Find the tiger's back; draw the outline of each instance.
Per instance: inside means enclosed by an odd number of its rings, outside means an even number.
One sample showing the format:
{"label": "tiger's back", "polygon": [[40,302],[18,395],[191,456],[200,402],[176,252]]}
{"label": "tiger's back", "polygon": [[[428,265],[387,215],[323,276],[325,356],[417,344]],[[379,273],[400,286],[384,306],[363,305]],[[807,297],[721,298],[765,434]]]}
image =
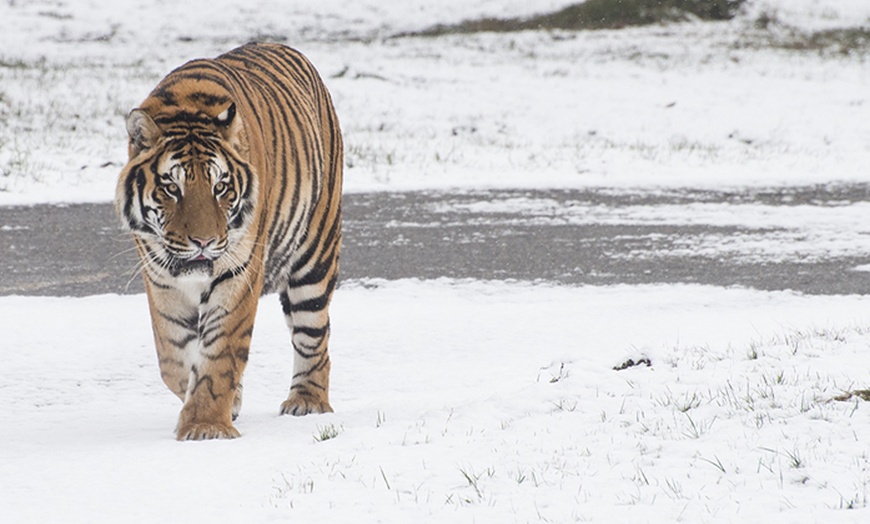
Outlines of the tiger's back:
{"label": "tiger's back", "polygon": [[[267,200],[271,209],[296,210],[283,216],[275,216],[266,229],[269,242],[267,249],[265,291],[274,291],[288,271],[296,279],[303,279],[308,274],[307,267],[316,272],[329,271],[312,258],[317,253],[335,251],[336,258],[340,243],[340,196],[342,180],[343,148],[339,125],[330,97],[317,72],[306,58],[287,47],[261,45],[244,47],[217,58],[237,71],[243,71],[256,80],[250,87],[260,86],[260,96],[249,101],[265,137],[282,137],[291,145],[284,150],[296,152],[290,159],[283,155],[276,159],[276,172],[293,173],[293,180],[284,179],[268,188]],[[271,109],[280,111],[281,118],[264,118]],[[309,235],[309,225],[313,225],[312,232],[326,232],[325,236]],[[263,59],[272,65],[275,72],[263,68]],[[300,177],[305,172],[311,173],[309,177]]]}
{"label": "tiger's back", "polygon": [[302,414],[329,411],[328,305],[337,280],[341,239],[340,207],[343,155],[340,127],[328,92],[312,64],[297,51],[275,44],[249,44],[211,60],[194,60],[171,72],[128,119],[130,160],[119,179],[116,203],[119,214],[132,231],[142,262],[163,381],[184,401],[177,431],[179,439],[237,436],[230,420],[238,414],[241,400],[241,378],[248,352],[259,295],[278,291],[296,352],[290,395],[282,405],[282,413]]}

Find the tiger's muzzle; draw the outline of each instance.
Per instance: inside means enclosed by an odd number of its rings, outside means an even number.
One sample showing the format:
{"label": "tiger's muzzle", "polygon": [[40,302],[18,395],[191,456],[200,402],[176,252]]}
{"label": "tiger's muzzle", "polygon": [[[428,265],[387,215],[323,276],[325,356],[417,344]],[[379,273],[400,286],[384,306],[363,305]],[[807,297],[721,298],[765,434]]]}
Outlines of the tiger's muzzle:
{"label": "tiger's muzzle", "polygon": [[185,247],[181,249],[166,246],[170,262],[168,266],[169,272],[175,277],[190,275],[212,276],[214,268],[214,262],[226,252],[227,243],[225,238],[221,242],[215,237],[206,238],[188,237],[189,241]]}

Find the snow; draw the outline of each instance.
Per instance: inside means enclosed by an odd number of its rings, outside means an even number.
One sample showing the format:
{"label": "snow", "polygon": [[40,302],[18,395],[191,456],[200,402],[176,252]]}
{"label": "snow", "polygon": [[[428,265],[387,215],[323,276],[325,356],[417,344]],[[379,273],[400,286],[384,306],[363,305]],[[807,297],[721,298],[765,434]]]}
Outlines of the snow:
{"label": "snow", "polygon": [[679,235],[679,242],[684,245],[659,255],[680,257],[697,255],[713,258],[730,257],[735,263],[810,261],[843,257],[870,257],[870,227],[865,220],[870,208],[866,202],[845,203],[780,205],[753,203],[700,202],[677,204],[638,204],[615,207],[598,205],[580,201],[560,202],[550,198],[495,196],[491,200],[468,203],[447,200],[434,206],[435,211],[448,217],[474,213],[474,219],[463,217],[463,223],[479,223],[489,225],[530,225],[543,226],[607,224],[732,227],[753,229],[749,232],[721,234],[711,230],[693,237]]}
{"label": "snow", "polygon": [[866,86],[870,79],[863,55],[790,51],[764,45],[753,23],[761,13],[773,13],[783,32],[859,26],[870,20],[870,4],[860,1],[751,2],[746,14],[728,23],[697,23],[581,33],[549,32],[461,35],[438,38],[389,38],[404,31],[481,16],[528,14],[569,4],[570,0],[461,2],[452,0],[434,7],[424,2],[355,2],[351,9],[336,1],[318,3],[317,8],[271,1],[249,2],[247,7],[201,2],[91,1],[8,3],[0,6],[0,124],[0,204],[111,200],[115,177],[126,159],[123,116],[144,99],[161,77],[188,59],[216,55],[253,38],[280,38],[306,52],[325,77],[342,119],[347,148],[346,191],[435,189],[461,187],[606,187],[790,185],[862,180],[870,157]]}
{"label": "snow", "polygon": [[[11,297],[0,300],[0,317],[19,319],[6,333],[5,377],[0,392],[6,422],[0,428],[4,521],[115,521],[140,522],[217,519],[221,521],[328,520],[343,522],[494,522],[649,521],[755,521],[773,513],[790,522],[867,520],[865,511],[845,511],[845,505],[865,506],[870,473],[865,434],[870,429],[865,402],[831,400],[868,380],[868,330],[861,327],[870,298],[854,296],[819,297],[695,286],[629,286],[574,288],[516,283],[437,280],[351,283],[340,288],[333,305],[333,414],[299,419],[276,414],[289,382],[291,350],[276,298],[263,298],[246,379],[246,404],[237,424],[243,438],[227,442],[178,443],[171,432],[180,404],[163,385],[156,370],[144,295],[80,298]],[[653,364],[615,371],[622,362],[645,357]],[[338,430],[335,438],[317,441],[325,427]]]}
{"label": "snow", "polygon": [[[0,502],[4,522],[300,521],[373,522],[761,522],[865,522],[870,481],[869,405],[856,397],[835,400],[870,383],[868,298],[683,285],[570,287],[516,281],[370,281],[342,283],[332,305],[333,414],[300,418],[276,415],[289,383],[292,352],[275,297],[265,297],[258,316],[237,441],[175,443],[172,431],[180,405],[159,380],[145,296],[1,297],[3,369],[0,396],[6,418],[0,429]],[[868,25],[870,4],[862,0],[758,0],[729,23],[691,23],[614,31],[390,38],[394,34],[481,16],[520,15],[563,7],[570,0],[384,1],[294,3],[276,2],[96,0],[36,0],[0,3],[0,205],[110,201],[126,152],[123,118],[169,70],[191,58],[213,56],[253,38],[282,37],[313,59],[333,94],[347,139],[347,192],[471,188],[595,188],[613,192],[782,187],[863,182],[870,157],[866,55],[788,51],[763,45],[753,22],[764,12],[786,33]],[[446,214],[476,213],[497,220],[504,211],[541,226],[563,223],[701,224],[765,228],[726,243],[710,235],[685,249],[698,253],[787,259],[870,254],[865,202],[780,206],[739,203],[649,204],[606,210],[578,202],[559,206],[545,199],[498,199],[470,208],[448,201],[437,210]],[[627,360],[651,362],[616,371]]]}

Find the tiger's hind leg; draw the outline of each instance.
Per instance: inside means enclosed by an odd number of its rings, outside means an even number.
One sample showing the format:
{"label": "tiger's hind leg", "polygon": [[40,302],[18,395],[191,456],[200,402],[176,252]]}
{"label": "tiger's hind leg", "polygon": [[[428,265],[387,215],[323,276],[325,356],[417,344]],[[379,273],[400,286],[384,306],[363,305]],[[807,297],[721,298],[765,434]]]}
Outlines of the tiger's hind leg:
{"label": "tiger's hind leg", "polygon": [[289,396],[281,405],[281,414],[290,414],[298,416],[314,413],[332,412],[328,393],[329,387],[330,359],[328,351],[328,344],[330,327],[328,307],[337,277],[336,271],[332,271],[330,276],[324,271],[313,271],[314,275],[310,274],[301,280],[291,283],[280,296],[287,323],[291,330],[291,340],[295,352],[293,374]]}
{"label": "tiger's hind leg", "polygon": [[236,387],[235,395],[232,408],[231,417],[234,422],[240,414],[242,406],[242,401],[243,385],[240,380]]}

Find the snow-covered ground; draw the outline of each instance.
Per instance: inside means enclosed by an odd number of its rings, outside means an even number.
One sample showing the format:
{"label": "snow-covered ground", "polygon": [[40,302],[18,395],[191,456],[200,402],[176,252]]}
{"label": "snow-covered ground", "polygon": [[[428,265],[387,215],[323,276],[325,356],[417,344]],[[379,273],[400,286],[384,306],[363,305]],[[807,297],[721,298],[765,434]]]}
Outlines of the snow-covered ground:
{"label": "snow-covered ground", "polygon": [[346,135],[349,191],[488,186],[770,185],[862,180],[870,159],[867,92],[870,76],[865,57],[796,52],[766,47],[754,24],[760,13],[769,13],[781,26],[801,29],[866,25],[870,7],[864,0],[785,0],[752,2],[748,13],[729,23],[695,23],[614,31],[459,35],[440,38],[386,38],[403,31],[485,15],[522,14],[569,4],[570,0],[468,2],[461,0],[440,1],[437,8],[419,0],[400,2],[319,2],[317,7],[278,1],[248,2],[241,8],[226,0],[174,2],[45,0],[0,3],[0,204],[54,201],[108,201],[126,154],[123,116],[140,102],[167,72],[189,59],[215,55],[254,38],[278,38],[304,51],[320,69],[334,96]]}
{"label": "snow-covered ground", "polygon": [[[246,380],[246,404],[237,425],[244,437],[228,442],[176,443],[171,432],[180,405],[159,380],[144,297],[0,298],[0,400],[6,417],[0,428],[0,518],[3,522],[312,521],[317,517],[339,522],[759,522],[866,522],[870,475],[870,407],[862,400],[833,398],[870,385],[870,299],[860,296],[824,297],[695,286],[564,287],[512,282],[440,281],[344,282],[333,303],[333,414],[299,419],[276,416],[289,381],[291,350],[274,296],[263,299]],[[870,4],[861,0],[751,0],[746,13],[729,23],[699,23],[583,33],[540,32],[390,39],[389,35],[469,18],[538,12],[570,4],[569,0],[408,1],[229,2],[35,0],[0,3],[0,204],[110,200],[125,153],[123,118],[169,70],[188,59],[216,54],[254,38],[282,38],[312,58],[332,91],[347,138],[347,191],[500,187],[727,188],[863,182],[870,159],[870,74],[865,55],[789,51],[765,46],[754,23],[762,12],[799,31],[870,24]],[[518,208],[536,220],[690,223],[784,227],[801,233],[758,240],[757,249],[809,257],[870,251],[862,219],[867,205],[766,207],[724,205],[640,206],[613,216],[594,209],[549,209],[547,201],[494,202],[476,212]],[[653,364],[614,370],[629,359]],[[690,249],[729,250],[715,242]]]}
{"label": "snow-covered ground", "polygon": [[[866,320],[870,297],[816,297],[692,286],[573,288],[502,283],[378,281],[342,286],[333,306],[333,414],[300,418],[276,415],[289,383],[291,352],[276,297],[264,298],[246,378],[246,405],[237,424],[243,438],[229,442],[177,443],[171,431],[180,405],[157,375],[144,296],[98,296],[84,299],[11,297],[0,300],[0,318],[17,320],[4,328],[0,478],[4,522],[149,522],[216,521],[447,522],[758,522],[772,517],[784,522],[867,522],[866,506],[870,482],[868,406],[862,401],[832,402],[832,398],[868,381],[870,336]],[[645,358],[653,364],[615,371],[623,362]],[[332,429],[337,437],[321,440]]]}

